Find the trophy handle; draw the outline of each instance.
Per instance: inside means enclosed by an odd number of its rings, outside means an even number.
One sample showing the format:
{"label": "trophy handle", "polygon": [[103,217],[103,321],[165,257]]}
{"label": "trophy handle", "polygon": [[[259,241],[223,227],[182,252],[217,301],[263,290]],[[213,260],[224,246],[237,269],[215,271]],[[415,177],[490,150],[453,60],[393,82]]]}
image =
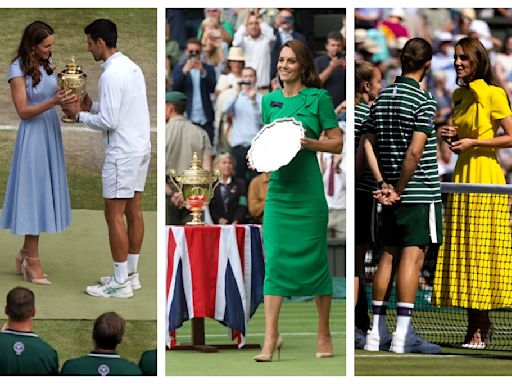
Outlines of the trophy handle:
{"label": "trophy handle", "polygon": [[174,178],[177,177],[177,174],[175,170],[173,169],[172,168],[169,172],[169,177],[171,182],[177,189],[181,195],[183,195],[183,191],[175,181]]}

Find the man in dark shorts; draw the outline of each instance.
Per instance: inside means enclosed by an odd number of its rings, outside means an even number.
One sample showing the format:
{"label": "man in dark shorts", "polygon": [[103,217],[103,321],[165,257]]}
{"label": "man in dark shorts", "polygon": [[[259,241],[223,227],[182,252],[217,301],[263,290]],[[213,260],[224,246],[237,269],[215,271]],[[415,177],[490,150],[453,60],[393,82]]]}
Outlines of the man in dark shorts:
{"label": "man in dark shorts", "polygon": [[10,290],[7,296],[5,311],[8,318],[7,322],[2,329],[0,333],[0,375],[56,375],[59,367],[57,353],[51,346],[37,336],[32,330],[32,320],[35,315],[34,296],[32,291],[23,287],[17,287]]}
{"label": "man in dark shorts", "polygon": [[[372,106],[369,118],[364,125],[367,132],[361,140],[369,140],[372,146],[365,146],[368,163],[375,177],[378,173],[372,166],[376,164],[373,146],[378,153],[378,163],[383,179],[376,182],[387,185],[374,193],[383,205],[381,242],[383,250],[373,285],[373,327],[367,334],[365,349],[370,350],[389,349],[394,352],[439,353],[440,347],[422,339],[414,333],[411,322],[420,271],[423,264],[425,250],[428,245],[441,242],[441,198],[436,155],[437,148],[434,121],[437,106],[434,97],[427,91],[421,90],[420,83],[430,68],[433,48],[424,39],[415,38],[408,41],[401,52],[402,75],[382,92]],[[396,282],[397,300],[397,324],[392,340],[387,327],[385,317],[390,284],[394,273],[393,263],[398,263]]]}
{"label": "man in dark shorts", "polygon": [[118,376],[141,375],[142,373],[139,367],[135,364],[123,358],[116,353],[116,349],[123,339],[125,327],[125,322],[123,318],[114,312],[108,312],[99,316],[95,321],[92,334],[94,345],[94,350],[88,354],[78,358],[67,360],[64,364],[60,373],[61,375]]}

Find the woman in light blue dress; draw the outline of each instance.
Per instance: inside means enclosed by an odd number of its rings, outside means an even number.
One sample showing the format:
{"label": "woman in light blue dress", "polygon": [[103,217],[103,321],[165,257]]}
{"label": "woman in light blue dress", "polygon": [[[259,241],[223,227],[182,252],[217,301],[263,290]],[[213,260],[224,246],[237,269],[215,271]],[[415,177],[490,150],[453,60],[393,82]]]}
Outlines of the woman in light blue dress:
{"label": "woman in light blue dress", "polygon": [[0,228],[9,228],[13,234],[25,236],[23,246],[16,256],[16,272],[23,275],[25,280],[38,284],[51,284],[43,272],[39,257],[39,233],[44,232],[54,233],[62,231],[71,224],[71,212],[60,125],[55,106],[72,101],[72,96],[57,88],[56,76],[51,65],[51,55],[54,43],[54,30],[44,22],[36,21],[25,28],[16,56],[11,64],[8,80],[10,84],[12,99],[17,112],[21,119],[15,145],[0,223]]}

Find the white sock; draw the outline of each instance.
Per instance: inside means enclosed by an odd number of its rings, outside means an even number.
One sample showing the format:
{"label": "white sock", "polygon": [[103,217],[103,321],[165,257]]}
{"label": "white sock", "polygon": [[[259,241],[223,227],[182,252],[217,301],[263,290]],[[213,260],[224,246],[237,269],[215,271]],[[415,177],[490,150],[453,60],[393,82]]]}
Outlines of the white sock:
{"label": "white sock", "polygon": [[128,253],[128,259],[127,257],[128,267],[128,274],[137,273],[138,262],[139,258],[139,254],[134,254]]}
{"label": "white sock", "polygon": [[114,277],[117,282],[122,284],[126,282],[128,278],[128,263],[127,261],[123,262],[115,262],[114,260]]}
{"label": "white sock", "polygon": [[373,316],[372,329],[374,332],[378,330],[379,335],[385,334],[389,333],[387,328],[386,317],[386,313],[388,302],[384,301],[377,301],[373,300],[372,302],[373,312]]}
{"label": "white sock", "polygon": [[[414,303],[397,302],[397,324],[395,334],[400,336],[401,338],[405,337],[411,326],[412,315],[412,311],[414,307]],[[400,314],[401,311],[406,312],[410,310],[411,314]]]}

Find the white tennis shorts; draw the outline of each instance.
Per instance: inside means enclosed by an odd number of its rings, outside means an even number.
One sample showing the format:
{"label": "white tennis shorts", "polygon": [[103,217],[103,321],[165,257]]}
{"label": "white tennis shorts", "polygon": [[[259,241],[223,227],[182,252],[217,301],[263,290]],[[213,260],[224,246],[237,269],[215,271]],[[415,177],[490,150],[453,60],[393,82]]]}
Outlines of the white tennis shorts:
{"label": "white tennis shorts", "polygon": [[104,162],[102,172],[102,179],[103,197],[108,199],[119,198],[133,198],[135,193],[144,191],[145,184],[151,155],[152,154],[148,153],[146,155],[121,158],[112,157],[107,156]]}

